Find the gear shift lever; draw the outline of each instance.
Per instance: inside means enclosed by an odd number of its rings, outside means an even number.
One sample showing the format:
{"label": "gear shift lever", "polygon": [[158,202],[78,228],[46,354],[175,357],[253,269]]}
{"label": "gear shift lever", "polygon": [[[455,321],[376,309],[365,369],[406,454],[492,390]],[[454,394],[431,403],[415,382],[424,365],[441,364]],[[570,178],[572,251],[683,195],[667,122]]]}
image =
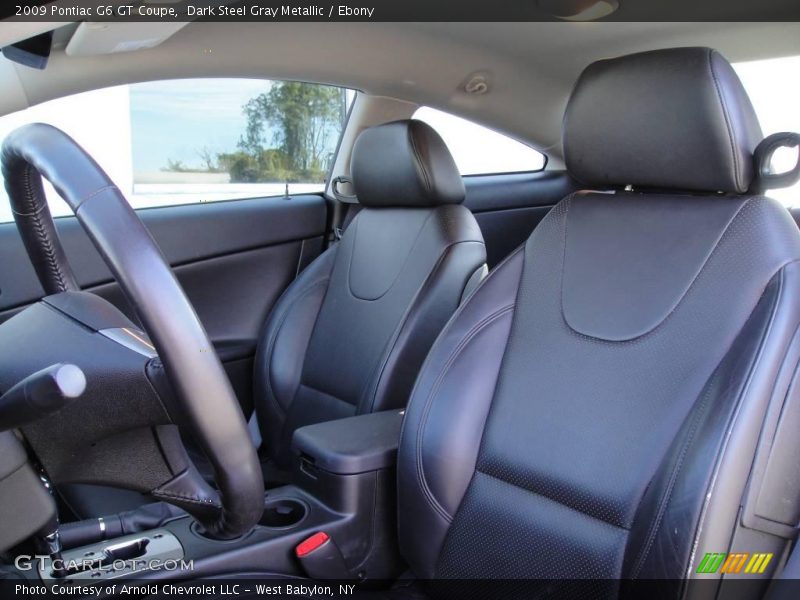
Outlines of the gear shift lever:
{"label": "gear shift lever", "polygon": [[[48,521],[39,531],[36,535],[37,542],[41,548],[42,552],[46,553],[50,558],[53,576],[57,578],[64,577],[66,574],[62,553],[62,544],[59,532],[60,524],[57,509]],[[39,475],[44,487],[50,494],[54,496],[53,490],[49,480],[43,475]]]}
{"label": "gear shift lever", "polygon": [[54,577],[59,578],[66,576],[66,571],[62,554],[62,545],[59,533],[59,521],[57,515],[54,515],[52,519],[38,532],[37,538],[43,550],[50,558],[52,569],[52,573]]}

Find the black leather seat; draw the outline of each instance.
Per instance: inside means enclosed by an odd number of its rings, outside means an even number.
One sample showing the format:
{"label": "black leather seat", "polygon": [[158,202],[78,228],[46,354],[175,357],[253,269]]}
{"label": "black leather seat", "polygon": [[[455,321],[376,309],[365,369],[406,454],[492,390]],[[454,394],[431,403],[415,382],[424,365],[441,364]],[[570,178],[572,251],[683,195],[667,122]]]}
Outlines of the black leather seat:
{"label": "black leather seat", "polygon": [[[408,406],[399,453],[399,533],[403,555],[419,578],[485,578],[584,579],[581,589],[588,598],[617,597],[621,579],[666,579],[658,589],[662,597],[680,596],[689,576],[718,581],[720,574],[695,574],[706,552],[775,553],[765,574],[753,578],[764,583],[789,543],[798,507],[796,428],[787,424],[774,435],[778,413],[798,415],[797,371],[800,317],[800,234],[786,210],[773,200],[746,194],[753,176],[752,153],[761,136],[753,109],[732,67],[716,52],[700,47],[639,54],[595,63],[582,73],[567,107],[563,128],[567,170],[589,188],[616,189],[615,193],[580,192],[567,197],[550,212],[521,249],[494,270],[449,323],[431,350]],[[570,595],[576,589],[533,580],[515,588],[517,597],[532,598],[543,592]],[[760,438],[774,440],[768,452],[754,459]]]}
{"label": "black leather seat", "polygon": [[[616,193],[578,192],[562,200],[537,227],[526,244],[495,269],[461,307],[434,344],[417,381],[406,414],[398,453],[398,531],[402,553],[419,581],[379,595],[395,599],[428,596],[470,598],[760,597],[794,536],[800,508],[798,423],[800,403],[797,381],[800,352],[800,235],[787,210],[771,199],[746,193],[754,176],[752,152],[761,138],[755,114],[734,70],[719,54],[704,47],[649,52],[595,63],[583,72],[569,101],[564,122],[565,161],[570,173],[589,188],[616,189]],[[739,573],[749,583],[726,588],[737,575],[697,572],[706,553],[774,554],[763,574]],[[497,584],[475,579],[517,580]]]}
{"label": "black leather seat", "polygon": [[470,211],[461,205],[465,192],[462,179],[444,142],[431,127],[420,121],[404,120],[366,129],[358,138],[351,157],[352,178],[362,209],[344,232],[342,240],[316,260],[288,288],[268,318],[256,357],[256,411],[267,454],[280,470],[289,467],[291,438],[295,429],[308,424],[405,406],[419,369],[431,345],[464,296],[485,274],[486,252],[479,226]]}

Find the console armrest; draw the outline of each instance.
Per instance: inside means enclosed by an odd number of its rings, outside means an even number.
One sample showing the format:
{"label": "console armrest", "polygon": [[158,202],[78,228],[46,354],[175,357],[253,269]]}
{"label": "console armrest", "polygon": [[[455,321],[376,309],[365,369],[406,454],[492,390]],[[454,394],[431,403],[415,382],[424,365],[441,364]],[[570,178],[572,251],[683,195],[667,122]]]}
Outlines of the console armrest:
{"label": "console armrest", "polygon": [[344,475],[356,474],[393,467],[396,462],[396,457],[404,411],[394,410],[361,415],[307,426],[298,429],[294,432],[292,443],[293,452],[313,462],[315,467],[332,473]]}

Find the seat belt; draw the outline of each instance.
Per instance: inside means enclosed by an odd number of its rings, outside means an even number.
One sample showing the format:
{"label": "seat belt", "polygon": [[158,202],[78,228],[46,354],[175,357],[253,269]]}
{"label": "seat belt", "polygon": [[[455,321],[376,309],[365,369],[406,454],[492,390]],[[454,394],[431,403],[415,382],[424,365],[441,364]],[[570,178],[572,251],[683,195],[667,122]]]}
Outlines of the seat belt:
{"label": "seat belt", "polygon": [[363,207],[359,204],[345,204],[343,217],[339,226],[340,227],[334,227],[333,234],[334,238],[334,242],[338,242],[342,237],[347,228],[361,210]]}
{"label": "seat belt", "polygon": [[332,180],[331,189],[336,201],[333,212],[331,235],[329,235],[328,244],[329,246],[339,241],[346,229],[360,211],[362,207],[359,203],[355,194],[346,193],[343,189],[348,189],[352,190],[352,179],[347,176],[337,176]]}

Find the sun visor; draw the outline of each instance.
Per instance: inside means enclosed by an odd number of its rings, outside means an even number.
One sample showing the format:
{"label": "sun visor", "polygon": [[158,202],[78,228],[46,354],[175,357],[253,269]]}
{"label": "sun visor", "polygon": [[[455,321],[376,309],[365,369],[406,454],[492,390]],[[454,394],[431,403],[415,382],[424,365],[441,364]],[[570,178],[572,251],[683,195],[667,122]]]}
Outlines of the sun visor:
{"label": "sun visor", "polygon": [[67,45],[65,51],[68,56],[93,56],[140,50],[156,47],[185,26],[188,22],[85,22],[80,24]]}

